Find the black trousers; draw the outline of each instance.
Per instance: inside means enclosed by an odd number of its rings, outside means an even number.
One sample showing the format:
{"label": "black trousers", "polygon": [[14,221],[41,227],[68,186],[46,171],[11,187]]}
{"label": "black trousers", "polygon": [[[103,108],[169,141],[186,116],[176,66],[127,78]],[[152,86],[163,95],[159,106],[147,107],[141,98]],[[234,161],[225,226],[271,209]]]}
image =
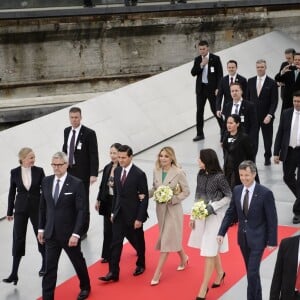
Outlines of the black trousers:
{"label": "black trousers", "polygon": [[[25,255],[25,251],[26,239],[28,220],[30,219],[30,221],[32,225],[34,231],[35,237],[37,237],[38,229],[38,211],[27,211],[29,212],[15,213],[14,215],[13,238],[13,240],[12,255],[20,257]],[[45,251],[45,246],[40,244],[37,239],[38,249],[41,254],[43,258],[44,257]]]}
{"label": "black trousers", "polygon": [[220,128],[221,130],[223,125],[222,123],[222,119],[217,117],[216,114],[216,97],[214,93],[214,91],[210,91],[207,86],[206,84],[202,84],[201,91],[201,93],[197,93],[196,102],[197,106],[196,119],[196,123],[197,135],[201,136],[202,134],[203,136],[204,118],[204,110],[207,99],[208,99],[210,106],[211,112],[213,113],[217,120],[217,121]]}
{"label": "black trousers", "polygon": [[138,229],[134,229],[133,224],[128,224],[124,219],[121,212],[119,212],[114,221],[112,225],[112,229],[113,233],[111,248],[111,258],[109,262],[109,270],[114,276],[118,276],[120,271],[119,264],[122,251],[124,238],[126,237],[135,249],[137,253],[137,257],[136,266],[143,267],[145,268],[145,243],[143,227]]}
{"label": "black trousers", "polygon": [[[264,154],[264,158],[267,160],[271,158],[272,156],[272,151],[273,133],[273,119],[272,119],[269,124],[265,124],[262,122],[260,122],[259,127],[260,130],[261,128],[263,139],[264,147],[265,151]],[[258,149],[259,131],[258,129],[257,142],[257,143],[255,147],[256,148],[254,151],[256,156]]]}
{"label": "black trousers", "polygon": [[42,283],[43,296],[43,300],[54,300],[54,293],[56,285],[58,264],[62,249],[65,251],[74,267],[80,282],[80,288],[85,290],[90,289],[90,281],[88,273],[87,266],[85,260],[81,251],[81,247],[80,240],[76,247],[68,247],[68,240],[64,240],[58,239],[54,236],[53,238],[46,240],[46,273],[43,278]]}
{"label": "black trousers", "polygon": [[296,215],[300,215],[300,147],[298,147],[294,149],[290,147],[289,146],[287,156],[284,162],[283,163],[283,179],[286,184],[292,192],[295,195],[296,199],[293,206],[293,213]]}
{"label": "black trousers", "polygon": [[105,259],[110,260],[111,252],[112,233],[112,223],[109,216],[104,215],[103,218],[103,239],[102,252],[101,257]]}

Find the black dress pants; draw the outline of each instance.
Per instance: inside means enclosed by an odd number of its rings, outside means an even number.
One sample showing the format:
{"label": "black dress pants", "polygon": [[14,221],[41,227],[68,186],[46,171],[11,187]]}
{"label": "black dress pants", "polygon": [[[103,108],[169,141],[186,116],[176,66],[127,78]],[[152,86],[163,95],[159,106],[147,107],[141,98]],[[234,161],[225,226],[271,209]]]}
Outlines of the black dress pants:
{"label": "black dress pants", "polygon": [[58,264],[62,249],[65,251],[74,267],[80,282],[80,290],[90,290],[90,281],[88,273],[87,266],[85,260],[81,251],[81,247],[80,240],[76,247],[68,247],[68,240],[63,240],[59,239],[54,236],[53,238],[46,240],[46,273],[43,278],[42,282],[43,296],[43,300],[54,300],[54,293],[56,285]]}
{"label": "black dress pants", "polygon": [[109,269],[111,273],[115,276],[119,276],[120,269],[119,266],[120,259],[123,247],[123,243],[125,236],[135,249],[138,257],[136,262],[136,266],[145,268],[145,243],[143,227],[138,229],[134,229],[133,224],[128,224],[123,217],[122,212],[119,212],[114,221],[112,226],[113,234],[111,248],[111,258],[109,262]]}

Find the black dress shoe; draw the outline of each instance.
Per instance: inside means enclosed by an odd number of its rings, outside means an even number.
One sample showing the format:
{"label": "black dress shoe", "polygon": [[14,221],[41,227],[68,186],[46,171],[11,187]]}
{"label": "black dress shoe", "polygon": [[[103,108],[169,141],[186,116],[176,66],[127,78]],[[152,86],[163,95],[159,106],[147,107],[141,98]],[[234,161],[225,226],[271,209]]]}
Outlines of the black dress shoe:
{"label": "black dress shoe", "polygon": [[271,160],[269,159],[265,159],[264,165],[267,166],[271,165]]}
{"label": "black dress shoe", "polygon": [[114,275],[110,272],[105,276],[99,277],[98,279],[102,281],[109,282],[111,281],[115,282],[119,281],[119,276],[115,275]]}
{"label": "black dress shoe", "polygon": [[13,275],[10,275],[9,277],[2,280],[3,282],[8,283],[14,283],[12,284],[17,285],[18,281],[18,276],[16,275],[17,276]]}
{"label": "black dress shoe", "polygon": [[143,274],[145,270],[145,268],[143,267],[138,266],[137,268],[136,266],[135,272],[134,270],[133,276],[137,276]]}
{"label": "black dress shoe", "polygon": [[204,135],[198,135],[192,139],[194,140],[192,141],[196,141],[194,142],[202,140],[205,138]]}
{"label": "black dress shoe", "polygon": [[296,215],[293,217],[293,221],[292,219],[293,224],[299,224],[300,222],[300,216]]}
{"label": "black dress shoe", "polygon": [[102,258],[101,261],[101,263],[108,263],[110,261],[108,259],[104,258]]}
{"label": "black dress shoe", "polygon": [[90,293],[90,289],[86,289],[88,290],[81,290],[77,298],[77,300],[80,300],[87,299]]}

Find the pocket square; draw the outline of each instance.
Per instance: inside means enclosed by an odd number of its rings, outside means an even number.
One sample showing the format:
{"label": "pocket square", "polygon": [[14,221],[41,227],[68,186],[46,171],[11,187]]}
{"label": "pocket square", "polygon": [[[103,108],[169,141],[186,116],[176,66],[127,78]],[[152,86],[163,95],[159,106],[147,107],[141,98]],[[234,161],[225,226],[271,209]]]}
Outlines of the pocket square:
{"label": "pocket square", "polygon": [[68,192],[64,193],[64,195],[70,195],[74,193],[71,192]]}

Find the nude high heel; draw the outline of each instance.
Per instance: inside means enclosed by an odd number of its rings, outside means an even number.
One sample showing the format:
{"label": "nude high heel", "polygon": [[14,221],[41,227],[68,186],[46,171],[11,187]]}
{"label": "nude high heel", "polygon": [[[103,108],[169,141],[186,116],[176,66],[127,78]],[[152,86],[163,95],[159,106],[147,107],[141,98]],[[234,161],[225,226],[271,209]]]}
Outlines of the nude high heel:
{"label": "nude high heel", "polygon": [[185,270],[185,269],[188,264],[189,258],[190,257],[186,256],[186,259],[183,265],[179,265],[177,268],[177,271],[181,271]]}
{"label": "nude high heel", "polygon": [[150,285],[153,286],[158,285],[159,284],[162,273],[161,272],[157,280],[152,279]]}

